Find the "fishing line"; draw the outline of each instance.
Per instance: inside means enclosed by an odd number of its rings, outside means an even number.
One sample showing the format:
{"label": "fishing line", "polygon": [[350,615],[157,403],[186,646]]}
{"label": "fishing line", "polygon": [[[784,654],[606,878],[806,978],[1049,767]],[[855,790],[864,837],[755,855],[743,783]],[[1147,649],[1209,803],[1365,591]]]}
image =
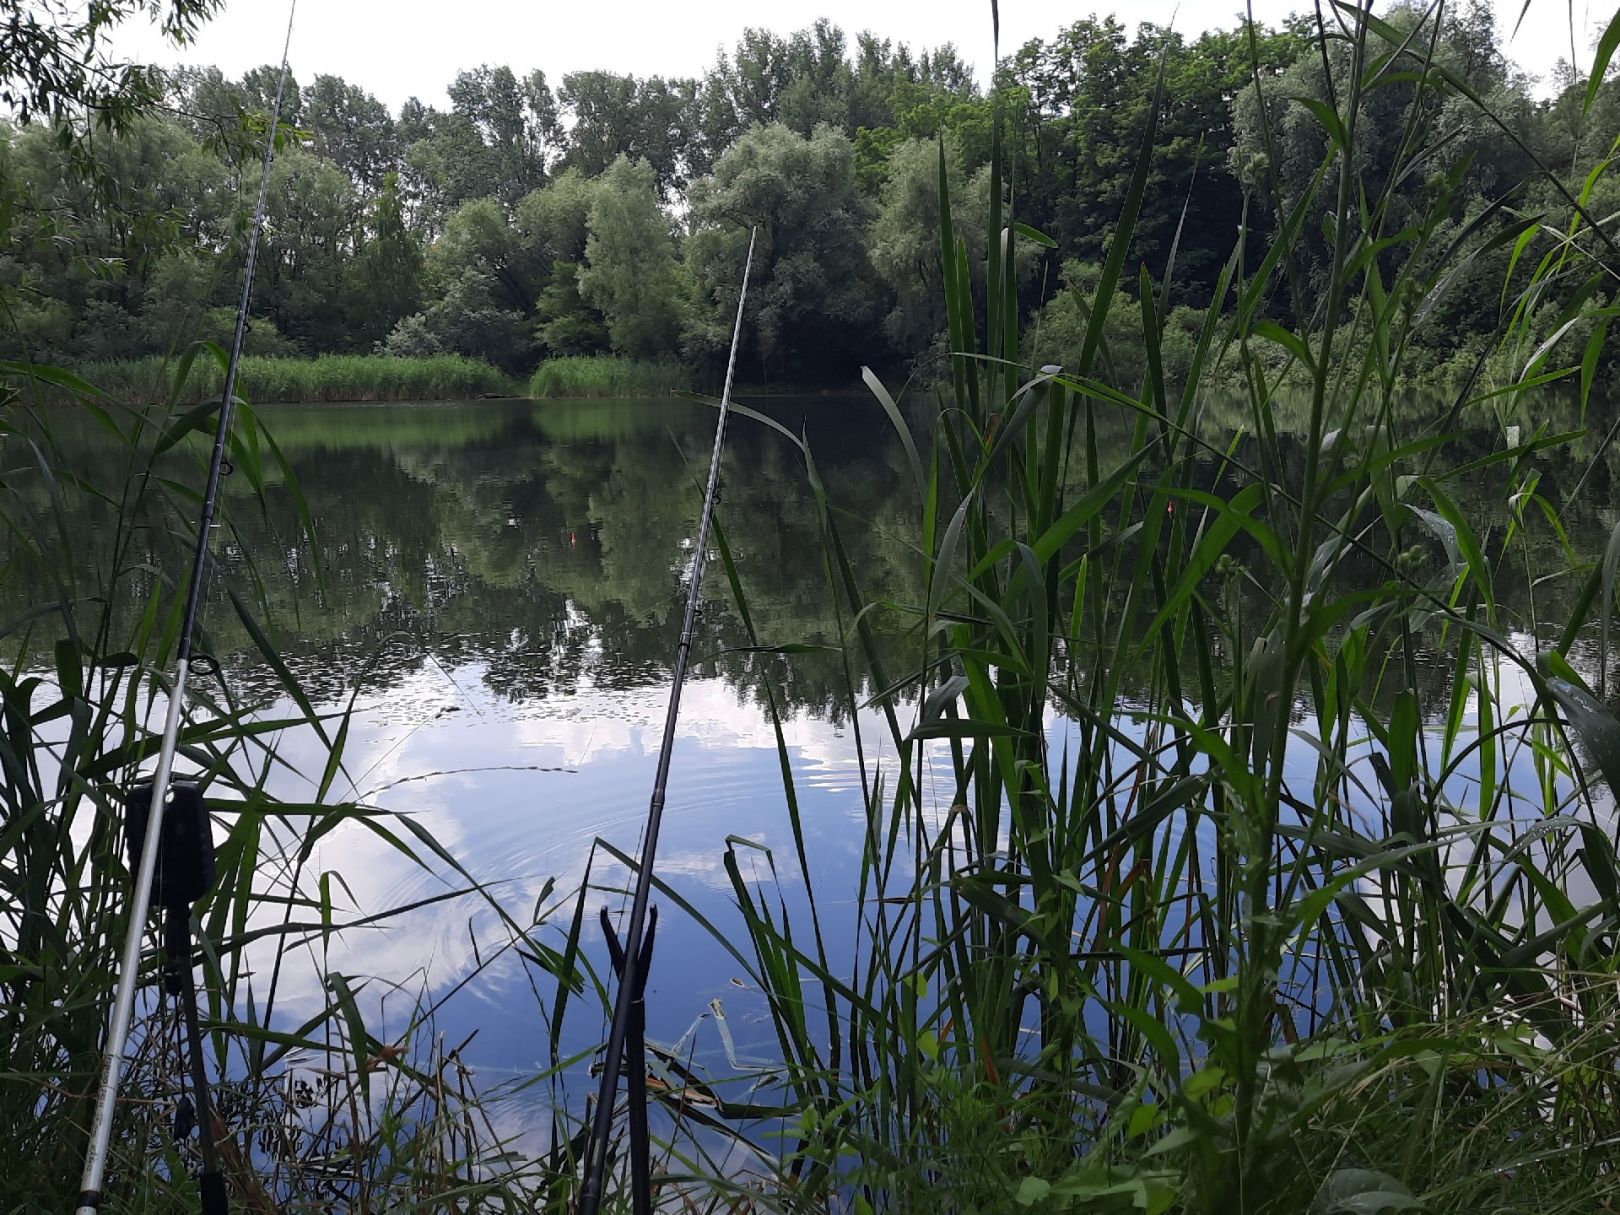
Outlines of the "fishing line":
{"label": "fishing line", "polygon": [[[757,229],[751,230],[712,452],[707,486],[693,556],[693,566],[652,794],[645,822],[628,931],[621,948],[609,933],[619,977],[612,1022],[590,1134],[583,1159],[583,1184],[578,1215],[597,1215],[601,1200],[617,1090],[627,1045],[633,1045],[637,1061],[645,1056],[641,1043],[629,1043],[632,1021],[640,1022],[647,961],[651,938],[646,929],[655,860],[676,728],[699,605],[713,509],[717,496],[733,379]],[[646,1204],[646,1156],[636,1156],[635,1139],[645,1144],[645,1094],[639,1110],[631,1096],[632,1168],[638,1211]]]}
{"label": "fishing line", "polygon": [[[188,675],[194,663],[217,670],[217,662],[192,653],[210,554],[209,540],[224,468],[260,238],[264,224],[279,116],[285,89],[296,0],[291,0],[276,92],[272,107],[257,201],[251,228],[233,339],[229,356],[176,656],[176,668],[156,770],[150,783],[144,829],[131,834],[130,842],[135,879],[103,1069],[78,1200],[77,1215],[95,1215],[100,1206],[117,1097],[124,1066],[142,950],[160,852],[177,832],[201,834],[189,842],[206,854],[211,885],[213,854],[206,810],[196,784],[171,780]],[[164,933],[170,968],[184,968],[185,1014],[191,1041],[193,1094],[201,1124],[204,1166],[200,1179],[205,1213],[225,1211],[225,1188],[213,1157],[212,1132],[195,1006],[195,990],[190,981],[189,903],[182,911],[178,887],[163,899],[168,925]],[[130,795],[131,826],[140,787]]]}

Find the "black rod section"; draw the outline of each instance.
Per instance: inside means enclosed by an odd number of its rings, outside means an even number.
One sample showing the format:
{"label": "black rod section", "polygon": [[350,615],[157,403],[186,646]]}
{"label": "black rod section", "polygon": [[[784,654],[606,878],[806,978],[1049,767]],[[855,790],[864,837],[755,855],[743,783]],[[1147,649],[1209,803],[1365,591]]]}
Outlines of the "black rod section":
{"label": "black rod section", "polygon": [[597,1215],[602,1197],[606,1159],[627,1037],[639,988],[644,987],[642,948],[673,745],[700,599],[712,514],[717,494],[733,379],[757,229],[751,231],[697,539],[694,551],[694,561],[655,778],[648,811],[624,951],[625,969],[619,980],[593,1124],[584,1159],[584,1178],[578,1215]]}
{"label": "black rod section", "polygon": [[166,907],[166,949],[171,991],[181,1002],[186,1034],[186,1049],[188,1054],[190,1094],[198,1125],[201,1168],[198,1176],[204,1215],[228,1215],[228,1200],[219,1165],[213,1123],[213,1113],[204,1054],[204,1041],[200,1028],[197,993],[192,962],[193,942],[190,926],[191,909],[186,903]]}
{"label": "black rod section", "polygon": [[[652,1215],[650,1183],[650,1136],[647,1112],[647,1068],[645,1042],[645,989],[657,928],[658,908],[651,906],[625,1046],[625,1060],[632,1215]],[[622,981],[625,970],[625,954],[610,920],[608,909],[604,905],[599,914],[615,977]]]}

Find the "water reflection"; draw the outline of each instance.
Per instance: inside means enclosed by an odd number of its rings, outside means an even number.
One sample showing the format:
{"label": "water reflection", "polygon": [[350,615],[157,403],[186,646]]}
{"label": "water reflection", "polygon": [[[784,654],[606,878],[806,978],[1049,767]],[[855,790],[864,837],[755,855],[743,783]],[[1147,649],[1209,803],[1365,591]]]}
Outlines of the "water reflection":
{"label": "water reflection", "polygon": [[[592,687],[629,690],[665,678],[678,624],[690,540],[714,416],[703,404],[673,401],[589,403],[486,402],[375,406],[269,406],[260,412],[296,469],[319,539],[318,554],[301,540],[293,496],[272,476],[265,513],[239,482],[225,504],[228,527],[207,624],[220,655],[236,657],[232,676],[255,687],[249,640],[231,611],[224,588],[264,598],[277,645],[312,691],[335,700],[363,669],[375,689],[433,664],[447,670],[478,663],[481,680],[514,705],[567,694],[588,677]],[[797,451],[763,426],[740,418],[730,434],[720,520],[738,563],[760,640],[767,645],[834,642],[819,529]],[[912,480],[882,412],[863,399],[818,398],[775,402],[764,408],[813,443],[857,578],[864,586],[904,591],[917,581]],[[710,578],[697,647],[702,669],[751,694],[768,667],[788,704],[835,718],[847,708],[839,662],[812,648],[785,662],[753,654],[723,578]],[[1573,501],[1563,500],[1588,470],[1588,443],[1579,442],[1536,454],[1541,493],[1558,506],[1576,552],[1599,554],[1616,519],[1610,506],[1617,453],[1605,450]],[[1504,625],[1556,627],[1579,588],[1575,575],[1532,582],[1521,566],[1498,570]],[[1513,524],[1503,464],[1446,483],[1488,550]],[[78,588],[93,588],[118,523],[114,503],[76,498],[68,527],[85,542],[67,556]],[[96,484],[115,483],[121,471],[105,438],[89,421],[61,415],[52,422],[64,462]],[[7,536],[0,611],[7,618],[56,596],[59,570],[26,560]],[[1531,518],[1529,567],[1541,574],[1571,566],[1554,533]],[[1498,427],[1467,430],[1447,451],[1456,466],[1500,450],[1507,441]],[[134,535],[151,569],[177,568],[182,557],[163,528],[150,526]],[[1101,420],[1104,462],[1126,457],[1133,427],[1123,417]],[[1387,575],[1374,559],[1352,553],[1345,566],[1346,580],[1382,581]],[[1234,493],[1242,477],[1212,456],[1206,461],[1210,488]],[[20,478],[12,489],[46,506],[47,488]],[[1213,446],[1225,446],[1220,409],[1210,406]],[[138,611],[151,591],[149,582],[123,603],[127,614]],[[1303,445],[1284,441],[1285,464],[1303,466]],[[1445,557],[1439,540],[1412,529],[1436,562]],[[906,622],[878,615],[872,622],[887,636]],[[1443,697],[1448,674],[1440,663],[1431,693]],[[1291,415],[1280,405],[1277,423],[1286,437]],[[32,639],[43,660],[54,638]]]}
{"label": "water reflection", "polygon": [[[508,913],[555,944],[567,925],[547,916],[582,881],[597,836],[634,849],[651,781],[713,413],[699,404],[668,402],[587,404],[513,402],[266,408],[262,415],[297,470],[319,540],[318,554],[303,543],[290,490],[272,483],[264,513],[235,485],[208,624],[235,687],[268,698],[277,691],[224,597],[227,588],[262,597],[281,651],[320,707],[339,709],[358,687],[359,704],[334,796],[363,798],[416,817]],[[830,616],[819,528],[796,451],[768,429],[741,419],[731,432],[720,521],[735,556],[761,642],[804,646],[789,656],[755,653],[720,571],[710,576],[675,757],[659,871],[702,915],[735,924],[722,852],[733,834],[788,855],[790,842],[774,731],[762,708],[764,674],[776,682],[817,888],[843,900],[821,907],[828,940],[852,940],[865,815],[850,704]],[[436,902],[402,919],[337,935],[322,961],[327,968],[373,977],[380,1038],[398,1031],[422,991],[435,999],[476,969],[482,973],[439,1013],[451,1040],[480,1031],[467,1057],[488,1075],[523,1075],[545,1064],[534,973],[490,904],[470,896]],[[881,412],[865,400],[777,401],[769,411],[813,441],[858,581],[902,593],[917,582],[910,472]],[[770,1054],[763,1004],[747,990],[724,944],[683,917],[666,917],[649,994],[653,1035],[670,1041],[721,998],[743,1054]],[[464,879],[414,864],[386,839],[350,823],[316,844],[311,873],[341,873],[339,920],[454,892]],[[1505,568],[1495,590],[1504,618],[1533,649],[1535,624],[1557,626],[1579,587],[1573,576],[1538,583]],[[1605,453],[1562,521],[1578,552],[1600,552],[1612,519],[1613,453]],[[1503,468],[1494,466],[1449,486],[1487,545],[1511,525]],[[75,584],[90,589],[117,522],[114,504],[85,498],[70,524],[87,542],[62,558]],[[7,540],[0,615],[9,620],[57,595],[52,571]],[[115,472],[92,426],[60,421],[63,457],[93,481]],[[1586,465],[1583,444],[1537,454],[1545,493],[1569,493]],[[281,1005],[288,1017],[324,997],[313,968],[284,971]],[[180,569],[173,537],[154,526],[135,534],[151,569]],[[311,736],[280,740],[293,770],[319,774],[325,762]],[[1502,434],[1485,427],[1458,441],[1451,458],[1466,462],[1502,448]],[[1452,671],[1439,650],[1422,689],[1431,709],[1444,705]],[[1105,424],[1104,458],[1123,459],[1133,427],[1123,416]],[[561,1047],[565,1054],[594,1042],[602,1026],[575,1018]],[[603,863],[592,872],[604,902],[616,903],[623,872]],[[55,637],[23,632],[23,662],[44,663]],[[903,645],[903,618],[873,618],[887,644]],[[1210,484],[1230,490],[1235,476],[1210,459]],[[1546,570],[1568,566],[1545,528]],[[884,729],[870,728],[866,761],[880,761]],[[120,609],[137,614],[154,587],[148,581]],[[698,1036],[698,1062],[717,1056],[718,1037]],[[1348,577],[1383,578],[1371,561],[1348,566]],[[764,853],[746,849],[745,861],[764,879]],[[307,797],[297,778],[285,777],[284,797]],[[40,499],[44,488],[21,483],[12,492]],[[1589,670],[1597,660],[1589,646],[1575,656]],[[778,869],[792,897],[794,866]]]}
{"label": "water reflection", "polygon": [[[584,879],[598,835],[629,851],[637,842],[656,761],[666,693],[658,686],[624,689],[576,685],[567,697],[514,705],[493,688],[476,662],[452,673],[426,669],[402,676],[385,697],[359,711],[350,737],[348,770],[359,795],[420,820],[520,924],[545,921],[536,939],[561,948],[572,909],[565,903]],[[735,916],[722,858],[728,836],[741,836],[782,858],[773,876],[762,851],[745,849],[745,871],[779,884],[790,903],[802,897],[784,805],[775,733],[754,705],[725,680],[711,676],[688,683],[676,746],[659,863],[659,874],[701,913],[726,926]],[[532,965],[514,950],[499,952],[511,934],[488,901],[471,895],[335,938],[323,961],[328,968],[440,994],[477,969],[478,977],[439,1012],[438,1026],[453,1039],[479,1031],[467,1057],[490,1077],[531,1075],[547,1066],[539,1004],[530,989]],[[818,886],[835,899],[822,909],[830,939],[854,939],[863,803],[852,732],[801,709],[782,721]],[[682,915],[665,914],[649,993],[652,1031],[662,1042],[676,1039],[718,998],[724,1002],[740,1053],[768,1054],[773,1044],[764,1008],[721,943]],[[340,921],[430,898],[458,887],[458,876],[424,869],[360,825],[349,824],[321,840],[312,865],[344,874]],[[625,870],[598,855],[590,878],[598,891],[590,903],[622,910]],[[324,998],[312,970],[283,991],[289,1013],[306,1011]],[[563,1052],[586,1049],[603,1029],[592,1011],[568,1025]],[[320,755],[312,737],[286,739],[286,755],[295,767],[318,772]],[[696,1060],[725,1071],[720,1038],[701,1032],[694,1043]],[[596,924],[588,919],[584,931],[599,959]],[[882,735],[876,721],[867,720],[869,741]]]}

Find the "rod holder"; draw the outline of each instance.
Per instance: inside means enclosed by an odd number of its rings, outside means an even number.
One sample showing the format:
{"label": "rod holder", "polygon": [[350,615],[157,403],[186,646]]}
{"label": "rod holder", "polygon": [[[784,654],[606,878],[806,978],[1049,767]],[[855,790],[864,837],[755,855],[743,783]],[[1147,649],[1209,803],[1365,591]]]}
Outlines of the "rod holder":
{"label": "rod holder", "polygon": [[[162,810],[153,893],[154,902],[163,908],[190,907],[211,890],[218,872],[208,812],[197,781],[175,780],[170,782],[167,803]],[[131,874],[139,871],[152,807],[153,781],[142,778],[131,787],[126,796],[125,836]]]}

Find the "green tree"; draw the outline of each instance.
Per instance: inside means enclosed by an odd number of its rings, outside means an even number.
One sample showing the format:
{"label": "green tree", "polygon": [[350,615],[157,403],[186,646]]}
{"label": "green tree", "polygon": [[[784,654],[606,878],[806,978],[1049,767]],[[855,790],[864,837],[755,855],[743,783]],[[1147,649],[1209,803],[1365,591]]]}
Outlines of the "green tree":
{"label": "green tree", "polygon": [[[77,144],[63,140],[61,127],[35,122],[5,135],[4,182],[27,191],[12,199],[0,237],[4,242],[0,288],[14,296],[32,357],[62,361],[139,353],[142,329],[138,319],[153,271],[169,256],[197,242],[225,248],[231,242],[236,214],[227,171],[174,121],[146,115],[130,121],[119,136]],[[105,186],[117,182],[117,196],[109,198]]]}
{"label": "green tree", "polygon": [[582,262],[585,256],[589,217],[596,193],[596,182],[578,170],[570,168],[558,174],[544,187],[531,193],[520,202],[516,212],[515,225],[523,240],[534,252],[544,273],[548,273],[557,261]]}
{"label": "green tree", "polygon": [[310,352],[338,351],[353,347],[344,304],[349,265],[353,249],[363,241],[364,206],[350,177],[333,163],[295,146],[278,155],[272,169],[266,230],[260,248],[254,299],[280,330]]}
{"label": "green tree", "polygon": [[[246,73],[240,80],[227,79],[216,66],[180,67],[167,78],[170,101],[183,123],[195,137],[241,171],[250,173],[262,160],[264,131],[280,79],[280,66],[263,65]],[[282,89],[280,120],[289,131],[297,128],[302,119],[302,90],[294,72],[289,71]]]}
{"label": "green tree", "polygon": [[479,198],[464,204],[448,219],[444,231],[427,252],[426,266],[429,288],[440,288],[461,277],[466,270],[474,270],[488,279],[500,306],[525,314],[532,313],[540,287],[541,267],[528,244],[520,238],[520,233],[494,198]]}
{"label": "green tree", "polygon": [[581,354],[602,351],[609,344],[602,314],[583,299],[579,289],[579,268],[586,258],[591,214],[598,192],[598,181],[588,178],[576,168],[568,168],[519,202],[514,227],[543,284],[534,311],[536,333],[545,351],[551,354]]}
{"label": "green tree", "polygon": [[585,71],[565,75],[559,95],[563,108],[573,119],[563,164],[591,178],[601,175],[621,155],[645,161],[654,168],[661,191],[666,195],[685,186],[690,159],[691,130],[697,93],[697,83],[688,79],[638,78],[604,71]]}
{"label": "green tree", "polygon": [[459,73],[448,89],[455,115],[467,121],[486,151],[485,163],[491,176],[480,193],[495,197],[510,206],[545,181],[547,144],[554,132],[555,116],[543,74],[537,74],[520,83],[508,66],[484,67]]}
{"label": "green tree", "polygon": [[301,124],[312,136],[311,150],[349,174],[359,188],[369,194],[380,190],[386,178],[399,171],[402,152],[392,116],[378,98],[337,76],[317,75],[303,98]]}
{"label": "green tree", "polygon": [[826,124],[847,132],[848,103],[851,86],[851,72],[846,58],[845,37],[842,29],[822,18],[807,29],[796,32],[788,41],[784,53],[788,83],[782,88],[778,105],[781,121],[799,133],[808,136],[818,125]]}
{"label": "green tree", "polygon": [[[971,91],[964,93],[949,92],[923,85],[901,82],[895,86],[891,99],[896,124],[893,128],[863,129],[856,134],[858,154],[862,138],[885,145],[885,154],[906,139],[933,139],[942,134],[949,135],[950,153],[963,170],[970,173],[989,162],[994,115],[991,102]],[[864,184],[875,190],[886,173],[886,165],[868,162]]]}
{"label": "green tree", "polygon": [[565,145],[566,135],[561,125],[557,101],[543,71],[534,69],[523,79],[522,86],[527,114],[525,126],[526,154],[531,160],[548,169],[553,158]]}
{"label": "green tree", "polygon": [[767,29],[750,27],[745,30],[734,51],[731,68],[725,77],[737,117],[744,126],[773,123],[779,119],[781,99],[792,79],[792,66],[789,61],[787,42]]}
{"label": "green tree", "polygon": [[807,138],[780,124],[751,129],[720,158],[713,175],[692,185],[687,262],[696,293],[684,338],[690,350],[701,355],[716,353],[728,346],[750,227],[758,224],[759,233],[746,319],[748,347],[768,375],[850,375],[859,361],[882,352],[872,333],[879,314],[873,273],[860,237],[871,217],[871,206],[857,188],[852,145],[844,135],[823,125]]}
{"label": "green tree", "polygon": [[556,261],[538,304],[535,332],[548,355],[558,356],[594,354],[603,351],[609,344],[607,327],[600,313],[585,301],[579,289],[579,267],[574,261]]}
{"label": "green tree", "polygon": [[470,200],[489,196],[490,186],[495,176],[489,153],[472,121],[463,114],[445,114],[427,107],[412,109],[408,104],[401,125],[404,130],[420,133],[408,143],[402,180],[413,209],[414,226],[428,239],[437,234],[457,207]]}
{"label": "green tree", "polygon": [[642,358],[665,356],[673,351],[677,322],[678,284],[669,220],[658,205],[657,176],[649,164],[620,156],[597,182],[588,221],[587,264],[578,274],[579,296],[602,313],[614,351]]}
{"label": "green tree", "polygon": [[[940,213],[938,144],[914,139],[899,144],[887,158],[888,174],[881,190],[880,207],[871,229],[869,245],[872,265],[895,301],[883,321],[884,332],[896,351],[919,353],[929,348],[945,327],[943,276],[938,236]],[[962,169],[954,156],[946,158],[946,168],[955,230],[981,246],[985,219],[980,200],[988,197],[988,176],[976,190],[967,190]]]}
{"label": "green tree", "polygon": [[[212,261],[195,249],[172,252],[155,264],[145,286],[140,306],[142,349],[128,353],[170,352],[195,339],[204,324],[204,318],[212,309],[225,307],[230,289],[229,281]],[[256,336],[259,327],[255,325],[248,336]]]}
{"label": "green tree", "polygon": [[349,289],[346,304],[351,334],[357,345],[367,349],[383,339],[401,318],[416,311],[420,300],[423,257],[421,249],[408,230],[396,174],[388,174],[367,209],[365,241],[357,253],[347,279]]}
{"label": "green tree", "polygon": [[[1428,217],[1440,192],[1454,208],[1467,209],[1471,198],[1494,198],[1522,183],[1532,166],[1494,124],[1484,120],[1472,102],[1445,96],[1449,90],[1417,89],[1432,44],[1436,59],[1454,72],[1469,72],[1469,88],[1492,98],[1487,104],[1525,140],[1533,138],[1533,114],[1519,82],[1510,81],[1488,26],[1471,9],[1443,19],[1437,28],[1433,11],[1401,3],[1383,14],[1384,20],[1410,37],[1404,49],[1390,56],[1378,88],[1363,90],[1355,123],[1359,129],[1390,133],[1388,138],[1357,141],[1358,172],[1380,190],[1404,162],[1402,147],[1407,131],[1447,131],[1428,163],[1428,174],[1403,172],[1379,221],[1391,233]],[[1235,136],[1229,158],[1233,171],[1252,191],[1260,218],[1275,222],[1302,198],[1313,175],[1331,152],[1331,141],[1319,117],[1301,99],[1335,105],[1346,95],[1352,56],[1347,46],[1333,39],[1319,46],[1299,40],[1293,57],[1261,91],[1251,84],[1237,94],[1233,108]],[[1296,290],[1314,292],[1330,272],[1331,242],[1322,230],[1331,192],[1318,192],[1312,202],[1297,256]],[[1453,183],[1445,180],[1452,169],[1461,174]]]}
{"label": "green tree", "polygon": [[[1061,271],[1062,290],[1041,308],[1030,327],[1033,348],[1028,352],[1035,362],[1072,368],[1081,351],[1091,317],[1101,266],[1072,259],[1065,262]],[[1103,354],[1099,364],[1102,374],[1125,392],[1139,392],[1148,366],[1142,338],[1142,303],[1124,292],[1115,296],[1105,317]],[[1162,371],[1170,384],[1179,387],[1186,379],[1205,314],[1184,305],[1172,308],[1161,330]]]}

